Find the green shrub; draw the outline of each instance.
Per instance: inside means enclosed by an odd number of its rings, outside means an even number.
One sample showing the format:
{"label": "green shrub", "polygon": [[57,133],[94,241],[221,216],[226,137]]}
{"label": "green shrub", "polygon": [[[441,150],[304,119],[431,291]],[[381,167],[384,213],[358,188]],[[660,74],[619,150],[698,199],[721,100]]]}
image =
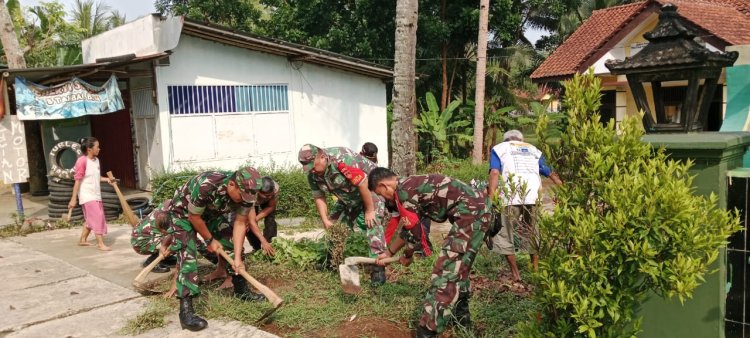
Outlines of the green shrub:
{"label": "green shrub", "polygon": [[475,165],[471,163],[471,159],[455,160],[450,160],[445,159],[436,161],[419,170],[421,174],[439,173],[443,175],[458,179],[468,184],[473,179],[480,181],[487,181],[489,169],[489,164],[485,162],[479,165]]}
{"label": "green shrub", "polygon": [[[280,185],[280,195],[278,207],[278,217],[318,217],[318,213],[314,203],[309,185],[306,176],[301,169],[301,167],[285,167],[270,166],[257,168],[261,176],[270,176]],[[153,196],[154,204],[173,197],[175,190],[179,188],[192,177],[203,171],[214,170],[216,169],[204,169],[200,170],[192,169],[188,169],[169,173],[159,174],[152,179],[152,186],[154,187]],[[332,201],[329,197],[329,207],[332,206]]]}
{"label": "green shrub", "polygon": [[[640,320],[634,313],[650,292],[665,298],[677,297],[681,302],[690,297],[709,271],[709,266],[717,257],[728,236],[740,229],[738,217],[729,212],[718,208],[716,195],[708,198],[695,195],[688,169],[692,163],[681,163],[668,159],[663,150],[653,151],[649,144],[640,141],[643,132],[639,116],[626,118],[616,132],[613,121],[603,126],[599,121],[600,80],[590,73],[575,77],[565,84],[569,124],[557,148],[543,146],[557,161],[558,172],[566,183],[555,190],[558,203],[552,215],[540,214],[539,229],[541,237],[539,270],[533,275],[537,286],[535,297],[542,309],[540,320],[532,320],[521,327],[522,335],[530,337],[616,337],[633,336],[639,332]],[[540,141],[544,142],[543,130],[545,121],[543,116],[540,120]]]}
{"label": "green shrub", "polygon": [[193,169],[188,169],[175,172],[162,173],[154,176],[151,181],[151,184],[153,188],[152,197],[155,205],[165,200],[173,197],[176,190],[179,188],[192,177],[198,174],[200,171]]}
{"label": "green shrub", "polygon": [[[300,166],[285,168],[258,168],[259,172],[264,176],[269,176],[275,180],[280,186],[280,195],[277,209],[279,209],[278,217],[319,217],[312,195],[307,178]],[[329,197],[329,210],[332,205]]]}

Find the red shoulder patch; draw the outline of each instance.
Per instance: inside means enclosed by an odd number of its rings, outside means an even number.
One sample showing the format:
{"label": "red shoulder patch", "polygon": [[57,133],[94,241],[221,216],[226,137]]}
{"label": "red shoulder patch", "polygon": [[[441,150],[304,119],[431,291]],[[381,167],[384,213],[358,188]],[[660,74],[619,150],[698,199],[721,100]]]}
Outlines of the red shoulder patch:
{"label": "red shoulder patch", "polygon": [[352,166],[348,166],[342,162],[337,164],[337,168],[347,179],[353,185],[357,186],[363,182],[366,177],[364,171],[358,168]]}

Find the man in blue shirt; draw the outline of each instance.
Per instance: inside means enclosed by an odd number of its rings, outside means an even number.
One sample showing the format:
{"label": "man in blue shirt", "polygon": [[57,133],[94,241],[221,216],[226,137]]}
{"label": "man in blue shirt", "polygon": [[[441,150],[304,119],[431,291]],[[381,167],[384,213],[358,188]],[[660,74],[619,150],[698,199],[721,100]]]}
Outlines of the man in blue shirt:
{"label": "man in blue shirt", "polygon": [[520,240],[520,248],[530,253],[534,269],[538,268],[538,257],[537,253],[538,241],[538,233],[536,227],[536,215],[535,208],[541,186],[541,175],[549,178],[556,184],[563,184],[558,176],[546,162],[542,152],[532,145],[524,142],[522,133],[517,130],[510,130],[504,134],[504,141],[492,148],[490,156],[490,168],[488,192],[491,197],[496,193],[501,176],[503,183],[500,193],[502,200],[503,210],[501,214],[502,228],[498,234],[492,239],[494,250],[504,255],[510,266],[513,280],[520,281],[521,277],[516,263],[514,239],[516,235]]}

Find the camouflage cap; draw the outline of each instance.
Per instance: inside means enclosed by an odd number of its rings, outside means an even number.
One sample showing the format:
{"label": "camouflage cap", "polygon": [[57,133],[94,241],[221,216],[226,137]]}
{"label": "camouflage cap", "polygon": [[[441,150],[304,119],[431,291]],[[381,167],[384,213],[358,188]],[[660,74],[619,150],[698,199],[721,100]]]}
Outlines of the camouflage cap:
{"label": "camouflage cap", "polygon": [[256,195],[258,183],[261,177],[257,170],[251,167],[244,167],[235,172],[235,181],[240,189],[240,193],[243,201],[250,203],[254,203],[256,199]]}
{"label": "camouflage cap", "polygon": [[303,165],[303,169],[305,173],[309,172],[314,166],[315,158],[321,149],[314,145],[310,144],[304,144],[300,149],[298,155],[298,161]]}

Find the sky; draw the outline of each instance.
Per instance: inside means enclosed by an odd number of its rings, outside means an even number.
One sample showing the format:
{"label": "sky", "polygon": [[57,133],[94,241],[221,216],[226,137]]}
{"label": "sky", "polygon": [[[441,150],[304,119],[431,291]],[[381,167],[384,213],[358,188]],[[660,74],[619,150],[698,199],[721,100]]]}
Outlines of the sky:
{"label": "sky", "polygon": [[[117,10],[125,14],[128,22],[155,11],[154,6],[154,0],[101,0],[99,1],[110,6],[113,10]],[[21,6],[26,7],[33,6],[42,1],[38,0],[20,0]],[[75,0],[57,0],[64,5],[67,10],[70,10],[75,2]]]}
{"label": "sky", "polygon": [[[107,4],[114,10],[117,10],[125,14],[128,22],[148,14],[155,12],[154,5],[154,0],[99,0]],[[527,38],[533,43],[543,35],[548,35],[548,32],[534,29],[527,29],[526,34]],[[39,3],[41,0],[20,0],[21,6],[33,6]],[[73,6],[76,0],[59,0],[69,11]]]}

